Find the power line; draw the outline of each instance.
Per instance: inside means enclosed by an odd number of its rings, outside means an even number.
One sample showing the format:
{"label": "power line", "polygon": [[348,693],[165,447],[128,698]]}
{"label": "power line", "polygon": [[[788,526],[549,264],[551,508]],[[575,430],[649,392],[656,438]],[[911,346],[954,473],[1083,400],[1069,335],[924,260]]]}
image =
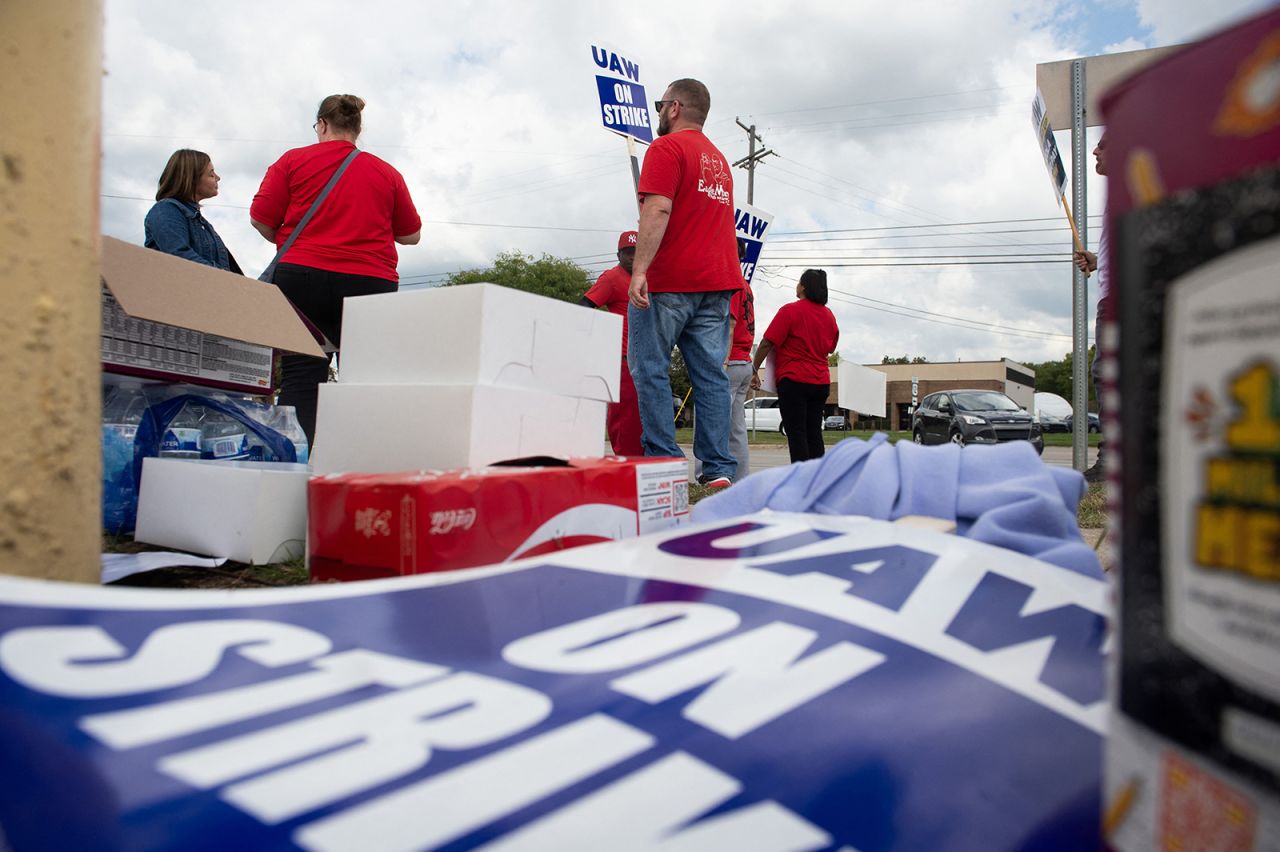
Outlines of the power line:
{"label": "power line", "polygon": [[[1040,252],[1034,253],[957,254],[919,255],[881,255],[877,256],[863,255],[828,255],[824,254],[810,255],[799,254],[783,255],[768,254],[762,257],[761,263],[770,262],[774,260],[814,260],[829,259],[837,261],[846,260],[906,260],[929,259],[963,259],[986,258],[1031,258],[1042,257],[1069,260],[1073,255],[1068,252]],[[877,251],[882,249],[870,249],[870,251]]]}
{"label": "power line", "polygon": [[770,129],[786,130],[790,129],[851,124],[855,122],[868,121],[890,118],[907,118],[919,116],[945,114],[961,112],[971,112],[1021,104],[1021,101],[1007,101],[995,103],[956,107],[934,110],[882,114],[853,118],[803,124],[777,126],[771,125]]}
{"label": "power line", "polygon": [[[826,267],[837,268],[881,268],[904,267],[957,266],[988,265],[1012,265],[1070,263],[1065,257],[1060,260],[1023,260],[1001,261],[947,261],[916,263],[912,262],[884,263],[852,263],[842,262],[821,264]],[[805,263],[793,263],[767,264],[771,267],[784,268],[799,268],[813,266],[812,260]]]}
{"label": "power line", "polygon": [[[821,234],[863,232],[878,230],[898,230],[943,227],[961,227],[998,224],[1004,224],[1027,223],[1049,221],[1060,221],[1061,217],[1025,217],[995,220],[894,226],[874,226],[854,228],[834,229],[823,229],[803,231],[786,231],[778,232],[778,236],[787,235]],[[1104,215],[1102,214],[1091,214],[1091,217]]]}
{"label": "power line", "polygon": [[813,112],[908,101],[957,96],[958,95],[983,93],[1014,88],[1023,88],[1019,86],[1000,86],[970,90],[962,90],[937,94],[912,96],[856,102],[845,104],[803,108],[755,113],[750,114],[754,117],[770,115],[789,114],[800,112]]}

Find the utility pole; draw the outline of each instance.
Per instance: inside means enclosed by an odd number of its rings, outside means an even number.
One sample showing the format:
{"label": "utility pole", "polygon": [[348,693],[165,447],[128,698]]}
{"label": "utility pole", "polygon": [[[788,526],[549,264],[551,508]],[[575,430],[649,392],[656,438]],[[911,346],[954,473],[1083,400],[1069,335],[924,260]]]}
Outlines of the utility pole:
{"label": "utility pole", "polygon": [[767,156],[776,154],[772,149],[767,149],[757,152],[756,143],[764,144],[756,132],[756,128],[754,124],[749,127],[743,124],[739,118],[735,117],[736,124],[749,134],[749,152],[747,156],[735,162],[732,166],[746,168],[748,172],[748,188],[747,199],[749,204],[753,204],[754,176],[755,165]]}

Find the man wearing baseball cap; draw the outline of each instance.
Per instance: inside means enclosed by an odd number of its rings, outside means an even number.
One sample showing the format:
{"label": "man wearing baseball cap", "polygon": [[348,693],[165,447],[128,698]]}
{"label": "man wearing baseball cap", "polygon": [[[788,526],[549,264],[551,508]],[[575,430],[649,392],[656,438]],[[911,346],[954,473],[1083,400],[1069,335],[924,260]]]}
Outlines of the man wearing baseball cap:
{"label": "man wearing baseball cap", "polygon": [[586,307],[602,307],[623,317],[622,352],[622,363],[619,401],[608,406],[607,430],[613,453],[624,456],[644,456],[641,438],[642,429],[636,392],[627,361],[628,330],[627,321],[627,310],[632,267],[636,251],[637,231],[625,231],[618,237],[618,265],[602,273],[579,302]]}

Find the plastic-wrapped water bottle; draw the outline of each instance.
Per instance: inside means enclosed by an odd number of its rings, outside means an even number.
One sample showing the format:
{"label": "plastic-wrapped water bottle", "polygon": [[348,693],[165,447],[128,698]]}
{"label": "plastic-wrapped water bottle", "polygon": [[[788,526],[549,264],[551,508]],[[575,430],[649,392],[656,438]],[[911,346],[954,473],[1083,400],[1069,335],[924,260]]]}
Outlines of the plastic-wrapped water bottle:
{"label": "plastic-wrapped water bottle", "polygon": [[295,449],[297,463],[307,464],[309,457],[309,444],[305,433],[296,417],[296,410],[294,406],[276,406],[275,415],[269,425],[292,443]]}
{"label": "plastic-wrapped water bottle", "polygon": [[249,457],[249,446],[245,426],[232,418],[217,411],[209,409],[202,420],[201,457],[205,459],[226,460],[243,460]]}
{"label": "plastic-wrapped water bottle", "polygon": [[137,491],[133,478],[134,441],[148,405],[139,382],[122,382],[108,398],[103,407],[102,439],[103,513],[104,528],[113,533],[132,530],[136,513]]}
{"label": "plastic-wrapped water bottle", "polygon": [[201,459],[202,430],[201,413],[197,408],[186,403],[165,430],[160,444],[159,453],[161,457]]}

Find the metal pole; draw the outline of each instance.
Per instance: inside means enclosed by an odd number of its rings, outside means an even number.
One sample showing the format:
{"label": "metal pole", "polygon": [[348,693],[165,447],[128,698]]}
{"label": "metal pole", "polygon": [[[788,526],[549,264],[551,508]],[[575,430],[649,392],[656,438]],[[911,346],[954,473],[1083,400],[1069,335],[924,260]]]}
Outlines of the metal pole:
{"label": "metal pole", "polygon": [[[1072,453],[1073,469],[1083,472],[1087,466],[1087,399],[1088,363],[1087,276],[1073,265],[1073,327],[1072,398],[1073,418]],[[1087,247],[1086,136],[1085,111],[1086,80],[1084,60],[1074,60],[1071,65],[1072,150],[1072,183],[1075,224],[1081,243]]]}
{"label": "metal pole", "polygon": [[754,185],[754,171],[756,163],[755,157],[756,145],[756,125],[752,124],[748,130],[749,136],[749,147],[748,186],[748,203],[753,205]]}
{"label": "metal pole", "polygon": [[627,140],[628,152],[630,161],[636,200],[638,209],[641,208],[641,203],[638,188],[640,173],[640,169],[638,159],[636,152],[636,144],[633,137],[627,136]]}

